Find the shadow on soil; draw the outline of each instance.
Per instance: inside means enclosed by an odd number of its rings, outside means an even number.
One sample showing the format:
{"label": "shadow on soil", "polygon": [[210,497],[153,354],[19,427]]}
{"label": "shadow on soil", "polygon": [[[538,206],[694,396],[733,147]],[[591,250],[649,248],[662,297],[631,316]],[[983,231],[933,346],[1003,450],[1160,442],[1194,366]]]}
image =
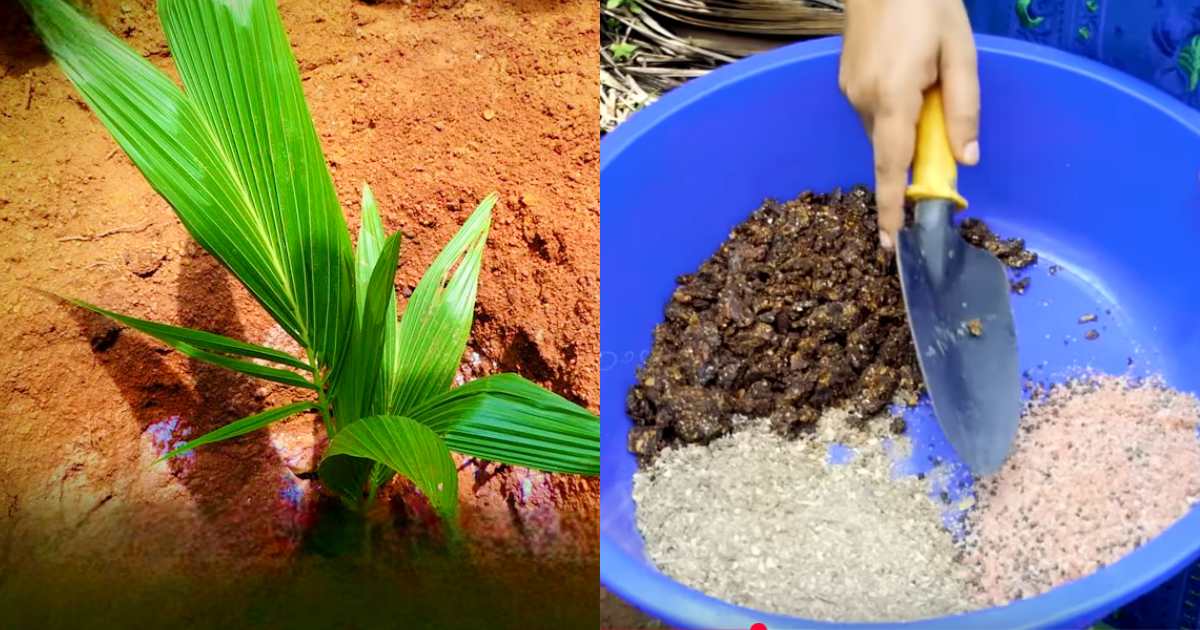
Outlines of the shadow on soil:
{"label": "shadow on soil", "polygon": [[[217,573],[199,560],[190,575],[149,575],[129,559],[113,557],[101,576],[48,562],[7,582],[0,589],[0,627],[73,628],[84,618],[90,627],[131,627],[147,623],[195,628],[263,627],[270,628],[595,628],[600,614],[597,559],[542,558],[449,542],[425,501],[403,487],[377,505],[368,528],[363,518],[330,499],[321,499],[315,524],[303,532],[303,545],[272,553],[262,542],[296,533],[274,519],[252,518],[249,510],[264,511],[277,500],[287,471],[264,432],[256,432],[170,461],[171,471],[194,498],[211,527],[225,532],[223,555],[268,559],[269,568]],[[195,436],[261,409],[254,380],[192,360],[183,374],[165,359],[173,351],[90,312],[64,305],[128,404],[142,432],[173,416],[180,416],[173,433]],[[233,297],[227,272],[195,246],[185,257],[177,286],[180,324],[245,339],[243,326],[232,309]]]}
{"label": "shadow on soil", "polygon": [[33,69],[49,63],[50,59],[37,36],[33,32],[31,21],[18,2],[11,0],[0,2],[0,63],[9,77],[20,77]]}
{"label": "shadow on soil", "polygon": [[[134,331],[120,329],[104,317],[66,305],[100,363],[118,387],[134,415],[140,432],[151,431],[155,438],[165,443],[160,448],[190,439],[261,410],[264,405],[254,397],[259,384],[239,374],[193,360],[188,361],[189,378],[170,368],[164,356],[174,351]],[[262,542],[287,537],[282,525],[263,518],[244,518],[244,511],[270,509],[285,490],[284,466],[263,430],[168,461],[172,473],[193,497],[200,512],[214,526],[237,524],[241,534],[227,537],[229,553],[263,555]],[[227,272],[208,255],[193,245],[185,256],[177,287],[179,324],[245,340],[244,330],[233,309],[233,298]]]}

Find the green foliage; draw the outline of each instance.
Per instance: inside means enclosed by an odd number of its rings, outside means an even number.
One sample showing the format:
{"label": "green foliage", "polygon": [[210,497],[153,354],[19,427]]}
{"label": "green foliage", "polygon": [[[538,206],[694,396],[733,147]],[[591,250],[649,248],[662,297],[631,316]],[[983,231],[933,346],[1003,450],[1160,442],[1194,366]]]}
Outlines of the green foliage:
{"label": "green foliage", "polygon": [[1181,47],[1178,57],[1178,64],[1180,68],[1184,73],[1188,81],[1188,91],[1195,91],[1200,83],[1200,35],[1194,35],[1186,46]]}
{"label": "green foliage", "polygon": [[[333,386],[333,403],[338,412],[334,424],[335,430],[377,410],[374,397],[381,382],[380,368],[385,331],[395,327],[394,307],[395,303],[394,281],[400,246],[400,234],[396,233],[385,239],[371,273],[365,285],[360,285],[361,293],[365,294],[362,310],[354,328],[348,366],[342,372],[344,377]],[[393,311],[391,320],[387,319],[389,303]]]}
{"label": "green foliage", "polygon": [[623,7],[635,13],[641,10],[637,0],[607,0],[605,4],[606,8],[612,10],[619,9]]}
{"label": "green foliage", "polygon": [[290,385],[315,389],[315,385],[301,375],[294,372],[253,363],[244,359],[259,359],[310,372],[312,367],[305,364],[294,357],[275,349],[250,344],[212,333],[143,320],[113,312],[79,300],[68,300],[72,304],[104,316],[151,336],[171,346],[187,356],[249,375]]}
{"label": "green foliage", "polygon": [[[375,198],[369,187],[364,184],[363,189],[360,233],[356,255],[357,279],[357,290],[359,302],[358,316],[360,323],[363,316],[367,287],[386,238]],[[399,353],[397,329],[397,317],[396,296],[394,286],[387,297],[387,307],[384,319],[391,324],[383,329],[382,353],[378,379],[375,385],[378,401],[390,400],[395,388],[394,372]],[[383,409],[380,405],[372,409]]]}
{"label": "green foliage", "polygon": [[158,461],[162,461],[190,451],[200,446],[240,436],[265,427],[274,422],[316,408],[312,401],[302,401],[284,406],[267,410],[233,422],[176,448],[163,455]]}
{"label": "green foliage", "polygon": [[447,519],[456,515],[456,474],[449,450],[552,471],[598,474],[600,425],[593,414],[514,375],[499,375],[451,389],[469,337],[482,258],[496,196],[485,198],[425,273],[399,319],[394,285],[401,235],[386,235],[374,195],[364,185],[360,233],[355,252],[302,92],[297,68],[273,0],[160,0],[159,13],[185,90],[137,53],[64,0],[21,0],[46,46],[109,131],[198,242],[236,276],[305,353],[306,360],[216,334],[142,320],[78,301],[73,303],[149,335],[191,357],[252,376],[316,391],[316,396],[235,421],[165,454],[166,459],[200,446],[236,437],[304,411],[319,410],[330,438],[330,448],[318,471],[322,482],[356,507],[371,499],[377,487],[398,473],[410,479]]}
{"label": "green foliage", "polygon": [[1032,0],[1016,0],[1015,9],[1019,20],[1023,27],[1028,28],[1034,28],[1043,23],[1044,17],[1039,16],[1035,18],[1032,14],[1031,9]]}
{"label": "green foliage", "polygon": [[493,194],[485,198],[426,271],[409,300],[398,327],[398,345],[403,350],[397,358],[393,372],[394,382],[383,412],[395,415],[403,415],[426,399],[448,389],[464,354],[472,323],[478,276],[492,212],[498,197]]}
{"label": "green foliage", "polygon": [[615,60],[620,61],[631,58],[638,48],[636,44],[632,44],[627,42],[617,42],[610,45],[609,48],[613,55]]}
{"label": "green foliage", "polygon": [[500,374],[475,380],[429,400],[413,413],[413,417],[443,436],[453,450],[474,456],[544,470],[594,475],[599,473],[599,463],[594,454],[594,445],[599,438],[599,424],[591,421],[587,411],[515,374]]}
{"label": "green foliage", "polygon": [[411,480],[430,500],[432,505],[443,517],[452,518],[457,512],[457,470],[445,442],[430,428],[412,419],[399,416],[372,416],[358,421],[336,434],[330,444],[323,466],[342,456],[348,455],[377,461]]}

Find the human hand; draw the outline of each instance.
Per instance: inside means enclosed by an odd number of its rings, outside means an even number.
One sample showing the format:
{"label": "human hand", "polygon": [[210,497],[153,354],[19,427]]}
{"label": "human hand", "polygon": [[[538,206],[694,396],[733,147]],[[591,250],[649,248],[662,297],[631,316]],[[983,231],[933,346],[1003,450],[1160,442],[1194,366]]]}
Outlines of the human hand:
{"label": "human hand", "polygon": [[859,114],[873,146],[881,245],[890,250],[902,225],[905,189],[913,156],[917,122],[925,90],[936,83],[941,83],[948,137],[956,160],[965,165],[975,165],[979,159],[978,131],[979,93],[976,52],[968,18],[962,0],[846,0],[846,25],[839,71],[839,86]]}

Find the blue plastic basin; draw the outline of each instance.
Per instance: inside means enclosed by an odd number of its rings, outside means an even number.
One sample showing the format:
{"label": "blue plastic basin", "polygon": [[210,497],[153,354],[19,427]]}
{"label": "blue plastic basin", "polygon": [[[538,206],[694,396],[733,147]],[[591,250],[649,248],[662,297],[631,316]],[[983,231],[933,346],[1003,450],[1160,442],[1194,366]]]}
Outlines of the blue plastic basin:
{"label": "blue plastic basin", "polygon": [[[1174,388],[1200,391],[1200,276],[1195,272],[1200,234],[1200,115],[1143,83],[1085,59],[1027,43],[983,36],[978,38],[983,100],[980,167],[960,171],[960,189],[971,203],[971,211],[1004,234],[1022,235],[1042,257],[1027,295],[1013,297],[1022,364],[1035,377],[1054,382],[1079,365],[1121,374],[1132,359],[1134,371],[1162,373]],[[759,621],[771,628],[850,626],[786,617],[731,605],[684,586],[659,573],[646,558],[634,518],[630,481],[637,465],[626,449],[625,399],[679,274],[692,272],[765,197],[789,199],[805,190],[826,191],[872,180],[871,150],[854,114],[835,87],[840,38],[798,44],[732,64],[675,90],[604,138],[601,150],[602,221],[601,358],[602,420],[601,579],[610,590],[647,612],[678,626],[697,628],[746,628]],[[1076,627],[1098,619],[1177,573],[1200,554],[1200,510],[1194,509],[1171,528],[1115,564],[1038,597],[961,616],[914,622],[912,626],[948,628]],[[1099,313],[1099,340],[1087,341],[1077,319],[1083,312]],[[925,447],[938,451],[938,434]]]}

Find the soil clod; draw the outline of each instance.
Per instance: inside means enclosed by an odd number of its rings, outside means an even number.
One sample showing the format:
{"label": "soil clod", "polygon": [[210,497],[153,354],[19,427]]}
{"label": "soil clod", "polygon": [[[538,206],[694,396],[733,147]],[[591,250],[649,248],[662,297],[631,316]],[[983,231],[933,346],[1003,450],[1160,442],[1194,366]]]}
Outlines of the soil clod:
{"label": "soil clod", "polygon": [[117,341],[121,332],[121,328],[113,324],[105,324],[101,328],[91,331],[89,338],[89,343],[92,349],[97,352],[104,352],[111,348]]}
{"label": "soil clod", "polygon": [[160,252],[145,250],[127,251],[124,257],[125,263],[130,272],[139,277],[146,278],[151,276],[160,269],[164,261],[164,256]]}

